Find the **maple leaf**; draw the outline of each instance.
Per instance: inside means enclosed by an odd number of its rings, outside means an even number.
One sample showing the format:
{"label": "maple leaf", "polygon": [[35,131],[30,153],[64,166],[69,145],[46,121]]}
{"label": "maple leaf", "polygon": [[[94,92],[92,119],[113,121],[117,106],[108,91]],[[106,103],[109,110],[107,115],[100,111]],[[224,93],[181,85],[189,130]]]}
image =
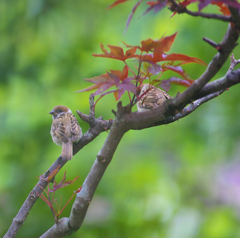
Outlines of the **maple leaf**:
{"label": "maple leaf", "polygon": [[[87,88],[75,92],[79,92],[90,91],[96,89],[98,89],[92,94],[93,96],[101,94],[105,91],[109,89],[111,87],[119,84],[120,80],[116,77],[110,78],[111,74],[108,73],[103,75],[92,77],[94,78],[91,78],[86,79],[83,80],[96,84]],[[116,80],[117,82],[114,81]]]}
{"label": "maple leaf", "polygon": [[[193,80],[189,78],[188,74],[185,73],[185,72],[180,65],[182,64],[175,64],[175,62],[173,60],[172,62],[164,63],[162,65],[151,63],[146,64],[149,66],[143,66],[148,69],[145,71],[148,73],[148,77],[150,77],[152,75],[158,75],[160,71],[161,72],[163,73],[169,70],[174,72],[178,74],[185,79],[181,79],[176,77],[172,77],[168,80],[162,80],[156,79],[150,80],[150,84],[155,85],[157,84],[165,90],[167,91],[170,89],[171,85],[171,83],[176,84],[187,87],[189,87],[193,81]],[[160,81],[160,85],[159,83]]]}
{"label": "maple leaf", "polygon": [[51,172],[48,176],[49,177],[45,177],[42,175],[39,177],[40,179],[45,181],[49,183],[50,181],[51,183],[51,181],[56,175],[58,173],[61,166],[60,164],[58,167]]}
{"label": "maple leaf", "polygon": [[[132,47],[130,48],[135,49],[137,48],[143,52],[148,52],[156,50],[155,51],[160,53],[161,52],[166,52],[170,50],[173,43],[177,34],[177,32],[172,35],[164,37],[159,38],[161,39],[156,40],[150,39],[150,38],[146,40],[141,41],[141,46],[135,46],[127,45],[125,42],[126,47]],[[135,57],[140,57],[137,55],[135,55]]]}
{"label": "maple leaf", "polygon": [[162,80],[160,84],[156,85],[157,86],[161,87],[162,88],[167,92],[170,90],[171,86],[171,84],[181,85],[182,86],[187,87],[191,86],[191,85],[194,81],[195,80],[187,79],[181,79],[176,77],[172,77],[166,80]]}
{"label": "maple leaf", "polygon": [[111,73],[114,74],[118,76],[120,81],[124,81],[124,79],[126,79],[128,75],[128,67],[126,66],[125,65],[122,71],[118,70],[110,70]]}
{"label": "maple leaf", "polygon": [[[170,54],[166,54],[171,48],[177,34],[177,32],[169,36],[164,36],[157,40],[149,39],[141,41],[141,45],[137,46],[129,45],[124,42],[125,46],[129,49],[124,53],[123,49],[120,47],[108,45],[110,52],[107,51],[101,43],[101,48],[104,54],[93,54],[93,56],[117,59],[122,61],[126,64],[122,70],[111,70],[105,74],[91,78],[85,79],[85,80],[94,84],[94,85],[76,92],[81,92],[95,90],[95,92],[91,95],[101,95],[95,103],[95,104],[104,96],[112,93],[116,100],[120,100],[121,96],[127,91],[130,99],[130,92],[136,95],[137,87],[134,83],[141,83],[146,79],[148,79],[150,84],[155,84],[161,82],[159,79],[162,73],[171,70],[185,79],[180,79],[176,77],[172,77],[169,81],[164,82],[165,87],[169,88],[171,83],[173,83],[185,86],[189,86],[192,81],[182,68],[181,65],[192,63],[197,63],[201,65],[206,65],[206,63],[199,59],[182,54],[178,54],[174,53]],[[135,66],[138,71],[137,75],[124,61],[129,58],[134,58],[139,62],[139,66]],[[130,69],[134,76],[130,77],[128,75],[128,70]],[[157,79],[152,79],[152,75],[157,75],[161,72]],[[141,54],[136,54],[137,49],[141,51]],[[112,91],[109,90],[112,86],[116,87]],[[164,62],[160,66],[159,62]]]}
{"label": "maple leaf", "polygon": [[183,61],[179,64],[183,65],[184,64],[193,63],[197,63],[201,65],[206,65],[204,66],[208,65],[203,61],[200,59],[195,57],[191,57],[183,54],[177,54],[173,53],[168,55],[163,55],[164,61]]}
{"label": "maple leaf", "polygon": [[[55,198],[54,200],[55,191],[61,188],[69,185],[74,183],[79,176],[75,177],[73,180],[65,181],[66,179],[66,170],[65,172],[62,179],[59,183],[56,182],[55,177],[59,170],[60,166],[60,164],[56,169],[51,172],[47,178],[45,178],[42,176],[39,177],[42,179],[43,179],[48,182],[48,187],[47,191],[40,185],[38,184],[39,187],[45,192],[46,196],[45,197],[43,193],[41,194],[37,193],[37,194],[50,208],[54,217],[55,222],[57,223],[60,216],[63,211],[67,205],[71,200],[75,194],[81,191],[81,188],[80,188],[76,191],[73,194],[68,201],[60,211],[61,201],[59,206],[57,203]],[[53,186],[53,187],[51,190],[49,187],[49,183],[50,183],[52,179],[54,179]],[[54,203],[56,204],[57,210],[53,207]],[[50,193],[52,193],[52,196],[50,196]]]}
{"label": "maple leaf", "polygon": [[181,2],[179,2],[179,4],[180,6],[185,7],[191,4],[192,3],[199,1],[200,0],[185,0]]}
{"label": "maple leaf", "polygon": [[199,0],[198,8],[199,10],[200,11],[208,5],[211,4],[211,0]]}
{"label": "maple leaf", "polygon": [[209,0],[199,0],[199,6],[198,4],[199,11],[200,11],[208,5],[211,4],[215,4],[216,2],[223,3],[229,6],[240,9],[240,2],[239,4],[237,0],[213,0],[215,1]]}
{"label": "maple leaf", "polygon": [[125,62],[125,60],[131,58],[135,57],[136,48],[132,48],[126,51],[125,54],[122,48],[117,46],[109,45],[107,46],[110,48],[110,52],[109,52],[105,49],[103,43],[102,45],[102,42],[100,46],[103,52],[103,54],[91,54],[95,57],[101,57],[110,58],[123,61]]}
{"label": "maple leaf", "polygon": [[212,4],[213,5],[217,5],[219,7],[219,11],[223,13],[223,15],[228,16],[232,15],[231,14],[230,10],[229,9],[225,3],[212,1],[211,5]]}
{"label": "maple leaf", "polygon": [[183,67],[172,65],[162,65],[162,68],[163,72],[168,71],[166,70],[170,70],[180,75],[185,79],[189,78],[188,77],[188,76],[182,68]]}
{"label": "maple leaf", "polygon": [[126,92],[125,91],[131,92],[135,94],[136,94],[136,86],[131,82],[136,78],[132,77],[129,77],[124,80],[118,85],[118,89],[109,91],[101,94],[100,98],[95,102],[95,106],[97,102],[104,96],[108,94],[109,94],[113,93],[114,97],[115,97],[116,101],[120,100],[122,95]]}
{"label": "maple leaf", "polygon": [[73,180],[65,181],[66,179],[66,170],[65,172],[62,179],[58,184],[55,179],[54,181],[53,188],[48,190],[50,191],[48,192],[54,192],[59,189],[63,187],[67,186],[74,183],[79,177],[80,176],[75,177]]}
{"label": "maple leaf", "polygon": [[143,55],[141,58],[142,61],[146,61],[148,62],[155,63],[163,61],[181,61],[180,65],[191,63],[197,63],[201,65],[207,65],[205,62],[200,59],[193,57],[188,56],[183,54],[177,54],[173,53],[168,55],[164,53],[159,52],[156,50],[154,50],[153,54],[151,54]]}
{"label": "maple leaf", "polygon": [[[37,194],[49,207],[52,211],[54,215],[54,219],[57,215],[57,213],[53,206],[53,205],[49,199],[49,197],[48,199],[45,195],[44,197],[44,194],[38,194],[37,192]],[[44,190],[48,197],[49,194]],[[40,187],[43,189],[41,186]]]}
{"label": "maple leaf", "polygon": [[120,4],[131,0],[116,0],[115,2],[108,7],[107,6],[107,10],[108,10]]}
{"label": "maple leaf", "polygon": [[125,29],[125,34],[129,26],[131,20],[136,10],[140,4],[143,0],[139,0],[135,6],[133,7],[132,11],[127,20],[126,28]]}
{"label": "maple leaf", "polygon": [[146,3],[151,7],[147,8],[147,10],[142,14],[144,15],[149,12],[149,11],[153,9],[154,11],[154,13],[156,13],[163,9],[168,3],[168,1],[166,0],[159,0],[155,1],[150,1]]}
{"label": "maple leaf", "polygon": [[161,65],[153,63],[150,63],[150,66],[149,66],[147,71],[151,74],[154,75],[158,75],[162,70],[163,72]]}
{"label": "maple leaf", "polygon": [[[135,93],[136,91],[136,86],[131,82],[136,78],[132,77],[128,77],[128,67],[129,66],[125,65],[122,71],[118,70],[111,70],[106,74],[98,76],[88,79],[83,79],[92,83],[96,84],[85,89],[77,91],[78,92],[91,91],[89,90],[98,89],[92,94],[93,96],[101,94],[101,98],[102,97],[108,94],[113,93],[115,97],[116,100],[119,100],[124,92],[126,91]],[[111,86],[112,87],[114,86],[118,89],[106,92],[104,91],[108,90]]]}

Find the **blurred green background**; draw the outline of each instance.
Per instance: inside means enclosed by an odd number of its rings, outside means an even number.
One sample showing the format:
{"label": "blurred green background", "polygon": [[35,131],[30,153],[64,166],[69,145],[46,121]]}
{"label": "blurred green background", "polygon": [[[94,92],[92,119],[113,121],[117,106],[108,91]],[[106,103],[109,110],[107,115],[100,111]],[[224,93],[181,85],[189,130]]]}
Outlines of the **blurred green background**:
{"label": "blurred green background", "polygon": [[[100,43],[118,45],[124,41],[130,44],[139,44],[141,40],[149,38],[158,39],[165,33],[169,35],[179,31],[171,51],[201,58],[208,64],[216,51],[202,40],[204,36],[217,42],[221,41],[227,28],[227,23],[181,15],[170,18],[171,13],[166,9],[158,14],[149,13],[139,18],[146,8],[144,4],[137,11],[125,35],[124,31],[127,18],[135,2],[129,2],[107,11],[105,10],[114,0],[85,1],[41,0],[0,0],[0,188],[0,238],[5,234],[17,212],[33,187],[38,181],[37,177],[44,173],[60,154],[61,148],[54,144],[49,133],[52,120],[48,113],[55,105],[62,104],[71,108],[74,113],[79,110],[85,113],[89,112],[88,98],[90,93],[73,93],[90,85],[82,79],[104,74],[109,69],[123,69],[123,63],[108,59],[92,57],[91,53],[100,53]],[[123,138],[96,192],[83,225],[72,237],[143,238],[233,238],[240,237],[239,219],[240,201],[240,103],[240,85],[236,85],[219,97],[202,106],[188,117],[172,124],[140,131],[130,131]],[[102,133],[99,137],[80,151],[64,168],[57,177],[58,182],[66,169],[68,181],[80,175],[76,183],[57,192],[57,197],[63,196],[62,203],[66,202],[75,189],[81,186],[106,138],[107,133]],[[34,206],[17,237],[38,237],[54,224],[50,208],[40,199]],[[96,110],[96,116],[101,116],[105,119],[113,118],[112,109],[117,109],[113,95],[109,95],[99,101]],[[197,79],[206,68],[196,64],[184,66],[191,78]],[[186,88],[173,86],[169,93],[173,97],[178,91],[182,92]],[[215,78],[222,77],[230,66],[228,61]],[[69,216],[72,201],[64,211],[63,216]],[[79,120],[85,134],[89,126]],[[236,58],[240,58],[239,45],[234,52]],[[208,11],[216,11],[210,7]],[[127,103],[125,96],[122,100]]]}

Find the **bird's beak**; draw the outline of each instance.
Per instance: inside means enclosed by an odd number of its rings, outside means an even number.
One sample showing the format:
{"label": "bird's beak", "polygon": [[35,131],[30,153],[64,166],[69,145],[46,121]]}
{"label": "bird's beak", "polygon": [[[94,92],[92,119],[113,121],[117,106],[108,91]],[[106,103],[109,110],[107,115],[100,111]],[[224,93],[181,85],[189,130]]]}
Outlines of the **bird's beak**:
{"label": "bird's beak", "polygon": [[55,113],[53,110],[49,112],[49,114],[54,115]]}

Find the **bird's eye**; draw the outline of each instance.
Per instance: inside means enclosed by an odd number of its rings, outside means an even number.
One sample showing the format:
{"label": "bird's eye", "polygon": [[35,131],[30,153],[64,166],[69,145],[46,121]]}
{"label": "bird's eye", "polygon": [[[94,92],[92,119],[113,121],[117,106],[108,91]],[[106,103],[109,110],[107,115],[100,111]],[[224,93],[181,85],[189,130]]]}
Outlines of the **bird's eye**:
{"label": "bird's eye", "polygon": [[61,108],[59,111],[60,112],[62,112]]}

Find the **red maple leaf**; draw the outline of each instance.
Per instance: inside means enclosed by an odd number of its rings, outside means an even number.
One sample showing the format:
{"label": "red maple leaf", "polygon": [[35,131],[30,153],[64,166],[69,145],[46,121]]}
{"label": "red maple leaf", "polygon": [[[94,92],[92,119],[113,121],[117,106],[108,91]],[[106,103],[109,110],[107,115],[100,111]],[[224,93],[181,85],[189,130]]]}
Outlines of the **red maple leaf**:
{"label": "red maple leaf", "polygon": [[163,61],[181,61],[180,65],[191,63],[197,63],[202,65],[206,65],[206,63],[200,59],[193,57],[188,56],[183,54],[175,54],[175,53],[167,55],[167,54],[156,51],[154,51],[153,54],[143,55],[141,58],[142,62],[143,61],[154,63],[155,63]]}
{"label": "red maple leaf", "polygon": [[63,187],[67,186],[74,183],[79,177],[80,176],[75,177],[73,180],[65,181],[66,179],[66,170],[65,172],[62,179],[59,183],[55,182],[57,181],[55,180],[54,179],[53,188],[48,190],[50,192],[54,192],[59,189]]}
{"label": "red maple leaf", "polygon": [[147,9],[143,14],[143,15],[150,11],[150,10],[154,10],[154,13],[156,13],[163,9],[168,3],[168,1],[166,0],[158,0],[156,1],[148,1],[147,4],[151,7],[147,8]]}
{"label": "red maple leaf", "polygon": [[125,29],[125,34],[129,26],[131,20],[133,16],[139,5],[140,5],[143,0],[139,0],[133,8],[132,11],[127,20],[126,28]]}
{"label": "red maple leaf", "polygon": [[[169,88],[171,83],[189,87],[193,81],[189,77],[182,68],[181,65],[192,63],[197,63],[203,65],[207,64],[200,59],[182,54],[170,53],[172,54],[166,54],[171,48],[178,32],[169,36],[164,36],[157,40],[149,39],[141,41],[141,46],[135,46],[124,43],[127,48],[129,48],[125,53],[121,47],[109,45],[110,51],[109,53],[101,43],[101,48],[104,54],[92,54],[96,57],[103,57],[115,59],[123,61],[125,65],[122,71],[118,70],[111,70],[105,74],[91,78],[85,79],[85,80],[94,84],[94,85],[76,92],[81,92],[95,90],[95,92],[91,95],[100,95],[100,97],[96,102],[105,95],[112,93],[117,101],[127,91],[130,97],[130,92],[136,95],[136,87],[135,83],[142,83],[146,78],[152,84],[159,84],[160,81],[165,88]],[[162,74],[163,73],[170,70],[181,76],[183,79],[172,77],[168,80],[163,81],[159,79]],[[130,58],[134,58],[140,64],[135,68],[139,71],[137,74],[129,67],[125,61]],[[128,72],[129,68],[134,76],[130,77],[128,76]],[[136,54],[136,50],[140,50],[142,54]],[[152,77],[156,75],[160,75],[156,78]],[[116,87],[112,90],[108,90],[112,87]]]}
{"label": "red maple leaf", "polygon": [[191,4],[192,3],[199,1],[200,0],[185,0],[181,2],[179,2],[179,4],[180,6],[185,7]]}
{"label": "red maple leaf", "polygon": [[157,86],[161,87],[162,88],[167,92],[170,90],[171,86],[171,84],[174,84],[186,87],[192,86],[191,85],[194,81],[195,80],[187,79],[181,79],[176,77],[172,77],[166,80],[162,80],[160,84],[156,85]]}
{"label": "red maple leaf", "polygon": [[223,15],[228,16],[232,15],[231,14],[230,10],[229,9],[225,3],[213,1],[212,2],[211,4],[213,5],[217,5],[219,7],[219,11],[223,13]]}
{"label": "red maple leaf", "polygon": [[126,59],[135,57],[136,48],[132,48],[126,51],[125,54],[122,48],[117,46],[109,45],[107,46],[110,48],[110,52],[109,52],[105,49],[103,44],[100,45],[100,46],[103,52],[103,54],[91,54],[95,57],[102,57],[115,59],[123,61],[127,60]]}
{"label": "red maple leaf", "polygon": [[[113,93],[115,97],[116,100],[119,100],[124,92],[126,91],[135,93],[136,91],[136,86],[135,86],[132,81],[136,78],[132,77],[128,77],[128,67],[129,66],[125,65],[122,71],[118,70],[109,70],[111,71],[106,74],[87,79],[83,79],[92,83],[96,84],[85,89],[77,91],[78,92],[91,91],[89,90],[98,89],[92,94],[93,96],[101,94],[101,98],[102,97],[108,94]],[[113,86],[114,86],[118,89],[115,90],[104,92]]]}
{"label": "red maple leaf", "polygon": [[40,179],[45,181],[49,183],[56,175],[58,173],[61,166],[59,165],[58,167],[51,172],[48,176],[49,177],[45,177],[42,175],[39,177]]}
{"label": "red maple leaf", "polygon": [[115,2],[108,7],[107,6],[107,10],[108,10],[120,4],[131,0],[116,0]]}
{"label": "red maple leaf", "polygon": [[[143,52],[147,52],[147,53],[151,51],[162,52],[166,52],[170,50],[175,38],[177,34],[177,31],[176,33],[170,36],[164,37],[159,38],[161,39],[156,40],[150,39],[150,38],[146,40],[141,41],[141,46],[135,46],[129,45],[124,42],[125,46],[133,50],[134,49],[138,49]],[[139,57],[139,55],[134,55],[136,58],[136,56]]]}
{"label": "red maple leaf", "polygon": [[95,84],[87,88],[77,91],[78,92],[90,91],[96,89],[97,89],[93,94],[93,96],[101,94],[105,91],[109,89],[111,87],[115,85],[118,85],[120,80],[112,75],[108,73],[107,74],[99,75],[101,76],[96,76],[92,78],[85,78],[84,80]]}
{"label": "red maple leaf", "polygon": [[210,4],[217,5],[214,3],[219,2],[220,4],[221,6],[221,3],[223,3],[229,6],[240,9],[240,3],[236,0],[213,0],[215,1],[209,0],[199,0],[199,6],[198,4],[199,11],[200,11],[208,5]]}

